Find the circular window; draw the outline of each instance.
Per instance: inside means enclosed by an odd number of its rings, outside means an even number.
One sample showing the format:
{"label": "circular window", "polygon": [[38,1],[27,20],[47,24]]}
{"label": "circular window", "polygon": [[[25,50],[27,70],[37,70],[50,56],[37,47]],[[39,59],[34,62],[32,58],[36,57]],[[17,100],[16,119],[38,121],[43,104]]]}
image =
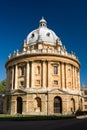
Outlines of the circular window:
{"label": "circular window", "polygon": [[50,35],[49,31],[46,35],[49,37]]}

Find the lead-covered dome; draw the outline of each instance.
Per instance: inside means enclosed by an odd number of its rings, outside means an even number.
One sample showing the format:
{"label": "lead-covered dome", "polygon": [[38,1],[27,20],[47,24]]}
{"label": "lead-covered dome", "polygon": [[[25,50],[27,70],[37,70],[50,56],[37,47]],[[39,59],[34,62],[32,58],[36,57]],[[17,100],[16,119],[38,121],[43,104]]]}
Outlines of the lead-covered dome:
{"label": "lead-covered dome", "polygon": [[47,24],[46,20],[42,17],[42,18],[39,23],[39,28],[35,30],[34,30],[28,34],[27,39],[27,44],[34,44],[32,43],[36,44],[39,40],[40,41],[51,44],[55,44],[59,41],[60,41],[56,34],[51,30],[47,28]]}

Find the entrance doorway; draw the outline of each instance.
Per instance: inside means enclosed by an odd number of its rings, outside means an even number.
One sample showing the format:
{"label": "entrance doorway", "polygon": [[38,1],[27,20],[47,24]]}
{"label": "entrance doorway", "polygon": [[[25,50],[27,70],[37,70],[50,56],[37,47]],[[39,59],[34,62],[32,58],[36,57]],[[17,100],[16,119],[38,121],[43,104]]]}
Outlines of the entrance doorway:
{"label": "entrance doorway", "polygon": [[17,113],[22,114],[22,99],[23,98],[19,97],[17,99]]}
{"label": "entrance doorway", "polygon": [[54,100],[54,113],[62,113],[62,101],[60,97],[55,97]]}

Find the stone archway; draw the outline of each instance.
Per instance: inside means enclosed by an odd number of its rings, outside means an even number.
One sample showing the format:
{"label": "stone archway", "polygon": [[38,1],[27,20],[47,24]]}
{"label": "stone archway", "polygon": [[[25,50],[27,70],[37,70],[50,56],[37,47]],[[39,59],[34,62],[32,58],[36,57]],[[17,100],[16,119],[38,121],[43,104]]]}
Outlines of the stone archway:
{"label": "stone archway", "polygon": [[60,97],[56,96],[54,99],[54,113],[62,113],[62,101]]}
{"label": "stone archway", "polygon": [[23,98],[19,97],[17,99],[17,113],[22,114],[22,99]]}

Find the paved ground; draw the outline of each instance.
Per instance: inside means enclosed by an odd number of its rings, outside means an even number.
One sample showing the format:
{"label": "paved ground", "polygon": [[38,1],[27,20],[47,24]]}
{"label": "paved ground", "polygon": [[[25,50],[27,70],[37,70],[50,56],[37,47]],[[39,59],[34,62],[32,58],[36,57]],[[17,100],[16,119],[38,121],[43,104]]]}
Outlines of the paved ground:
{"label": "paved ground", "polygon": [[69,119],[65,120],[59,120],[43,121],[0,121],[0,130],[87,130],[87,119],[79,119],[81,120],[77,119]]}

